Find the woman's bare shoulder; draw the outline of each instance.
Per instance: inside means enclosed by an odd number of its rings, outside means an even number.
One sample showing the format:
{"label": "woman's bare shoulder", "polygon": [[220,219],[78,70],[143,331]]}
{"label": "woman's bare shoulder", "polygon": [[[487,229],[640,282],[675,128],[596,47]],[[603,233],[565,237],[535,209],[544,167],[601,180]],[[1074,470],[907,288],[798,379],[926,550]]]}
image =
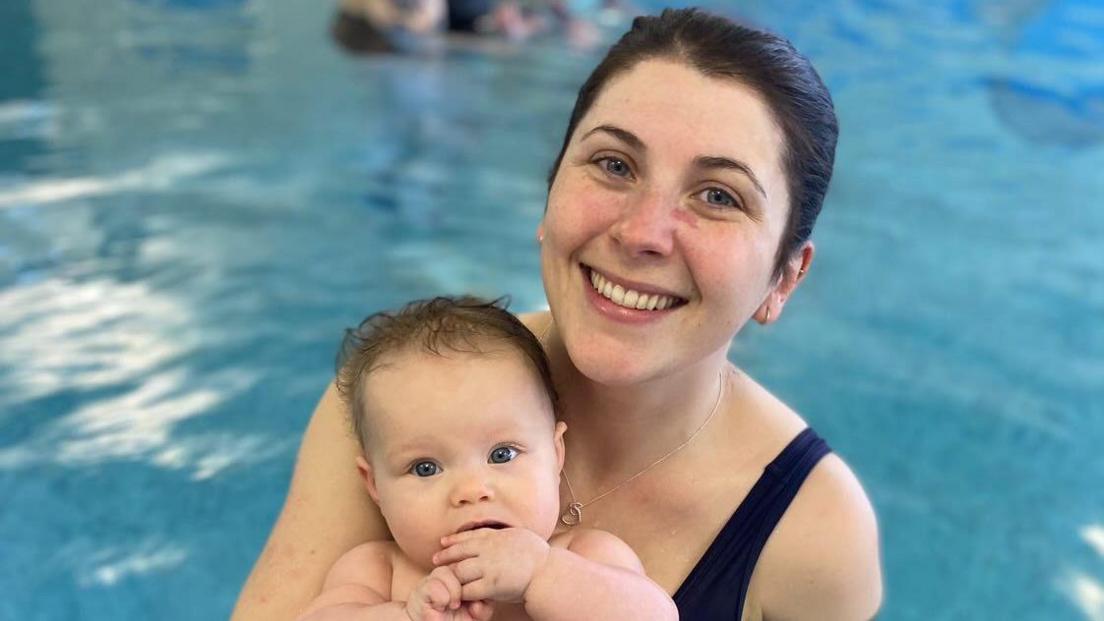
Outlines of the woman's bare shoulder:
{"label": "woman's bare shoulder", "polygon": [[882,592],[879,534],[874,510],[858,479],[848,465],[836,454],[829,454],[814,468],[770,537],[755,571],[753,586],[759,604],[767,617],[803,619],[809,618],[858,620],[872,618],[880,607]]}
{"label": "woman's bare shoulder", "polygon": [[548,326],[548,324],[551,320],[551,316],[549,311],[545,310],[543,311],[537,311],[521,313],[517,314],[517,318],[531,331],[537,334],[541,334]]}
{"label": "woman's bare shoulder", "polygon": [[364,541],[385,539],[389,536],[385,523],[364,489],[355,464],[360,449],[350,429],[345,406],[331,381],[317,405],[303,436],[287,496],[282,509],[266,543],[240,595],[233,617],[234,621],[294,619],[318,593],[329,569],[342,554]]}

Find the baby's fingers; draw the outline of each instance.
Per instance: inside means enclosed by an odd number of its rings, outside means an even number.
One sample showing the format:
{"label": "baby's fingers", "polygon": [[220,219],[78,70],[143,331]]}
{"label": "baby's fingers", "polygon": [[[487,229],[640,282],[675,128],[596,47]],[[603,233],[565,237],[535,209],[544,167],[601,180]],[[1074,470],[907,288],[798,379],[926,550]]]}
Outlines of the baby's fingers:
{"label": "baby's fingers", "polygon": [[476,600],[468,604],[468,610],[470,615],[474,621],[490,621],[494,613],[494,605],[492,600]]}
{"label": "baby's fingers", "polygon": [[480,548],[476,542],[472,541],[465,541],[450,546],[436,553],[432,559],[435,565],[442,566],[461,561],[473,557],[478,556]]}
{"label": "baby's fingers", "polygon": [[[450,566],[455,577],[461,585],[480,579],[484,577],[484,570],[477,559],[467,559]],[[462,599],[468,601],[475,599],[485,599],[483,598],[473,598],[464,596],[462,591]]]}
{"label": "baby's fingers", "polygon": [[425,592],[427,605],[435,610],[442,611],[447,610],[450,606],[450,594],[448,589],[441,581],[434,579],[429,582],[426,586]]}
{"label": "baby's fingers", "polygon": [[490,533],[497,532],[492,529],[484,528],[463,531],[442,537],[441,542],[442,547],[448,547],[458,543],[484,537]]}
{"label": "baby's fingers", "polygon": [[431,582],[430,586],[431,602],[437,610],[458,609],[461,604],[462,591],[460,582],[449,566],[435,568],[430,575]]}
{"label": "baby's fingers", "polygon": [[482,578],[469,582],[465,583],[462,588],[462,597],[465,601],[480,600],[492,600],[494,595],[490,581]]}

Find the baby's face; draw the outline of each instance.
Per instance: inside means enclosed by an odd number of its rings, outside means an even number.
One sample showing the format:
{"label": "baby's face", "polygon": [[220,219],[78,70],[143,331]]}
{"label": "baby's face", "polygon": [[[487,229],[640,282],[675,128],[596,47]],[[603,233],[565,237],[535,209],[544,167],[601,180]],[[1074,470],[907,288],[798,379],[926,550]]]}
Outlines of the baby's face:
{"label": "baby's face", "polygon": [[563,457],[562,424],[557,425],[547,396],[540,382],[515,351],[487,354],[448,353],[449,358],[414,351],[387,359],[389,364],[374,371],[365,382],[366,402],[370,404],[368,456],[369,486],[399,546],[414,562],[428,568],[443,536],[477,527],[523,527],[547,538],[553,533],[559,512],[559,477]]}

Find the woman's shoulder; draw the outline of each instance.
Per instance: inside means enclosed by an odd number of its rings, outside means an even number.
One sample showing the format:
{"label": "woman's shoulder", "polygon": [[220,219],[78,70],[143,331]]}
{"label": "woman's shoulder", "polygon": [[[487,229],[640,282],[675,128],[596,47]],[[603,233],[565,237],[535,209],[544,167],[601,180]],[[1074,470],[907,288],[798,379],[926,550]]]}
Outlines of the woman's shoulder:
{"label": "woman's shoulder", "polygon": [[535,334],[541,334],[547,328],[551,318],[550,312],[546,310],[537,311],[518,313],[517,318],[531,331]]}
{"label": "woman's shoulder", "polygon": [[[814,467],[770,536],[757,564],[748,595],[768,618],[860,619],[873,617],[881,601],[881,576],[878,528],[873,508],[859,480],[844,460],[834,453],[828,453]],[[749,427],[736,430],[746,438],[757,428],[758,463],[767,463],[809,425],[798,413],[750,377],[742,376],[748,381],[741,392],[741,416]]]}
{"label": "woman's shoulder", "polygon": [[835,453],[825,456],[811,472],[769,539],[755,573],[757,598],[767,617],[808,619],[812,610],[816,619],[871,619],[880,607],[882,592],[879,535],[875,513],[862,485],[849,466]]}

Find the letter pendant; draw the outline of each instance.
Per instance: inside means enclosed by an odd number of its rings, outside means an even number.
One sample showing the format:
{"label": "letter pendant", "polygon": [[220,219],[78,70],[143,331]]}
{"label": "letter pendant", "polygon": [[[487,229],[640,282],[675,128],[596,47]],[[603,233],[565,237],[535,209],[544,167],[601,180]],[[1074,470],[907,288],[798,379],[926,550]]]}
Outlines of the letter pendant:
{"label": "letter pendant", "polygon": [[564,513],[560,517],[560,522],[568,527],[572,527],[579,524],[582,519],[582,512],[583,504],[576,502],[571,502],[568,506]]}

